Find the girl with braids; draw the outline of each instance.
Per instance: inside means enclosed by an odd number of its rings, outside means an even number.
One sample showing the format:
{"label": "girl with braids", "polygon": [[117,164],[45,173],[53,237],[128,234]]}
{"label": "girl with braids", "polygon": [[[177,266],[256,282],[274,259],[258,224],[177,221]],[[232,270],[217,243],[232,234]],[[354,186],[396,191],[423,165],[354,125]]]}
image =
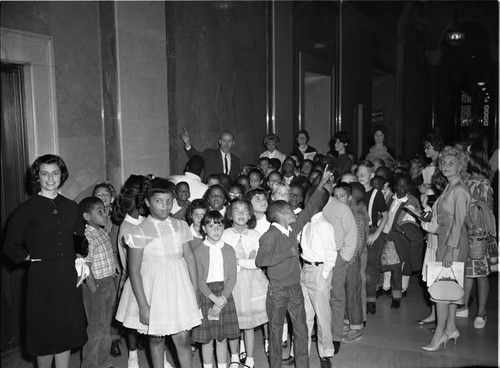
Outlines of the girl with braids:
{"label": "girl with braids", "polygon": [[136,329],[141,333],[149,335],[151,357],[154,368],[164,367],[165,336],[170,334],[175,344],[181,368],[191,368],[192,364],[189,330],[201,323],[198,299],[198,278],[195,258],[190,245],[192,235],[186,222],[169,216],[173,204],[175,185],[163,178],[146,179],[142,187],[139,199],[143,200],[149,210],[149,216],[137,226],[131,228],[125,239],[128,246],[129,278],[125,284],[116,317],[127,328]]}
{"label": "girl with braids", "polygon": [[[126,240],[133,227],[139,225],[145,219],[143,211],[139,205],[138,199],[145,177],[141,175],[131,175],[124,184],[114,204],[112,215],[113,223],[119,225],[118,238],[117,237],[119,258],[123,270],[118,293],[120,294],[123,289],[124,283],[128,279],[127,260],[127,255],[128,247]],[[128,368],[139,368],[137,349],[137,330],[126,328],[125,333],[126,344],[129,352],[128,363]]]}

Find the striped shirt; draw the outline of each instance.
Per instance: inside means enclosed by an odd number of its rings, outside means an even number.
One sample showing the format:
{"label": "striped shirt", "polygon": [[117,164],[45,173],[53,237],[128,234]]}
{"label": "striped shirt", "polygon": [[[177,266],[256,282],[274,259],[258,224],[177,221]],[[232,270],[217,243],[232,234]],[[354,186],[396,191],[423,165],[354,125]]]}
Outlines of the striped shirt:
{"label": "striped shirt", "polygon": [[89,243],[88,254],[85,259],[87,263],[91,263],[90,267],[93,274],[96,279],[101,279],[106,277],[113,276],[118,266],[118,263],[113,252],[110,238],[104,229],[97,229],[87,224],[85,228],[85,235]]}

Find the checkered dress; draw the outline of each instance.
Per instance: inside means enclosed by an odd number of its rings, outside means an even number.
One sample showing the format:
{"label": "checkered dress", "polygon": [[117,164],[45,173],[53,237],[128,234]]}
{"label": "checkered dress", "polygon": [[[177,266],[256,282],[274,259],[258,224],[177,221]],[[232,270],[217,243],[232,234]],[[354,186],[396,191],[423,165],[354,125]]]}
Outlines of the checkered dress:
{"label": "checkered dress", "polygon": [[[219,316],[219,320],[208,320],[208,311],[214,304],[213,302],[201,293],[201,308],[203,316],[202,323],[192,330],[192,341],[204,344],[214,340],[221,341],[227,338],[231,339],[238,338],[240,334],[235,304],[232,294],[227,298],[227,303],[221,311]],[[224,282],[207,283],[207,285],[215,296],[220,296],[224,286]]]}

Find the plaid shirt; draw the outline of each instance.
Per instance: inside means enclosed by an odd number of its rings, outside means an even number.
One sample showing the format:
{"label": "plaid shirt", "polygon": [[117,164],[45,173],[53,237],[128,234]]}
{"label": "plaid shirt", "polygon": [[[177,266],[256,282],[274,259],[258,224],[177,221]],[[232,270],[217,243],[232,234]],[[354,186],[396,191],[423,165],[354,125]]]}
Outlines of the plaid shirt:
{"label": "plaid shirt", "polygon": [[118,266],[118,264],[113,252],[111,241],[108,234],[102,229],[97,229],[87,224],[85,228],[85,235],[89,243],[88,256],[85,258],[86,262],[91,263],[90,267],[93,274],[96,279],[101,279],[106,277],[113,276]]}

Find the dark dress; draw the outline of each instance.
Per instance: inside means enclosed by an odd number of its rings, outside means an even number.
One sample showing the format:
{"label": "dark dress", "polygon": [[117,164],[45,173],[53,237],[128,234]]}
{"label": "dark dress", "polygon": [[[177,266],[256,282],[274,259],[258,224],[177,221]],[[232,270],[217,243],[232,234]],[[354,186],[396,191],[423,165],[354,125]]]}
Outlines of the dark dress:
{"label": "dark dress", "polygon": [[73,230],[78,217],[78,209],[76,203],[60,195],[53,199],[46,198],[40,195],[34,195],[16,209],[9,223],[4,244],[4,253],[16,263],[22,263],[29,253],[31,260],[27,278],[27,351],[35,356],[57,354],[83,345],[87,341],[86,323],[81,286],[76,289],[77,275],[74,264],[75,256],[73,244]]}

